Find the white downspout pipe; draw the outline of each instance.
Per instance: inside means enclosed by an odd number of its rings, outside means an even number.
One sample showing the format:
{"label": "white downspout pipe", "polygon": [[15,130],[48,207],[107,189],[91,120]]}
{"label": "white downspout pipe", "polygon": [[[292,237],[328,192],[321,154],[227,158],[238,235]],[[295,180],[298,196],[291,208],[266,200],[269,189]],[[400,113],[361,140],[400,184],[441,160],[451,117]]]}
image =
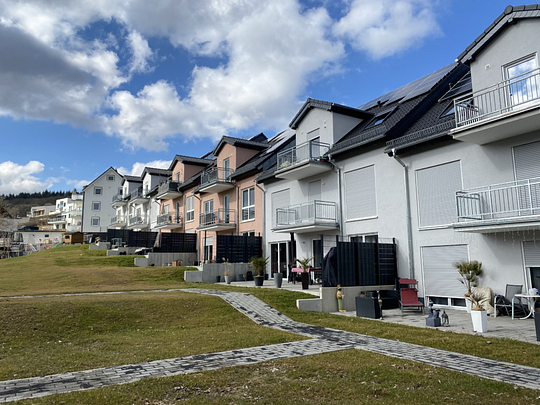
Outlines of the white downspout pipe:
{"label": "white downspout pipe", "polygon": [[397,156],[395,147],[392,151],[392,155],[395,160],[403,167],[404,179],[405,194],[406,200],[406,218],[407,226],[408,248],[409,275],[411,279],[415,279],[414,263],[413,256],[413,243],[411,219],[410,202],[409,191],[408,168],[402,160]]}

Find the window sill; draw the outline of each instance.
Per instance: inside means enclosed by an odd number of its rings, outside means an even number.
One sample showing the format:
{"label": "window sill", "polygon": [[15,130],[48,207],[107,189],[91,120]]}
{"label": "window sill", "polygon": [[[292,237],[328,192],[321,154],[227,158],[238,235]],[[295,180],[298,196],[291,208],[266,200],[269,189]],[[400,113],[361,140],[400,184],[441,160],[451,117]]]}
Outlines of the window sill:
{"label": "window sill", "polygon": [[452,224],[447,224],[443,225],[439,225],[431,226],[419,227],[418,230],[421,231],[437,230],[446,229],[452,229]]}
{"label": "window sill", "polygon": [[255,221],[255,218],[251,219],[245,220],[240,221],[240,223],[246,223]]}
{"label": "window sill", "polygon": [[361,218],[349,219],[348,218],[345,222],[347,223],[352,222],[363,221],[367,220],[378,219],[378,215],[374,216]]}

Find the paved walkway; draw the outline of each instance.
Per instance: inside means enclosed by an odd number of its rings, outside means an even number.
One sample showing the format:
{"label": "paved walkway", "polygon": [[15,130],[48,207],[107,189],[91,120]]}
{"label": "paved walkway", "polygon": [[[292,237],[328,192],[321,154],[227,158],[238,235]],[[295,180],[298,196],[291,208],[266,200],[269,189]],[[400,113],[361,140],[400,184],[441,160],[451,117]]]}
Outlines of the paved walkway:
{"label": "paved walkway", "polygon": [[491,360],[432,348],[295,322],[250,294],[196,289],[185,289],[180,291],[218,296],[257,323],[277,329],[307,336],[310,340],[199,355],[134,364],[39,377],[0,382],[0,402],[8,402],[100,387],[134,382],[145,378],[164,377],[234,366],[252,364],[266,361],[324,353],[354,348],[432,365],[529,388],[540,390],[540,369]]}

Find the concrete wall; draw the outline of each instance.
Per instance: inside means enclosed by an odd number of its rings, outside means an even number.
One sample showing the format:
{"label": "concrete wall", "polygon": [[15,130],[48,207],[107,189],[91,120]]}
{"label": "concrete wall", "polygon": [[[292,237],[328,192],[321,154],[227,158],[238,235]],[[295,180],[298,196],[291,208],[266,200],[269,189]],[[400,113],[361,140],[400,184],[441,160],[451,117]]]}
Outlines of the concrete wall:
{"label": "concrete wall", "polygon": [[[394,285],[381,285],[379,286],[366,286],[342,287],[343,299],[343,309],[347,311],[355,311],[356,309],[355,297],[359,296],[362,292],[369,291],[394,290]],[[337,291],[337,287],[320,287],[322,303],[322,312],[338,312],[338,305],[336,295]]]}
{"label": "concrete wall", "polygon": [[[185,272],[185,281],[196,282],[215,283],[218,275],[220,276],[222,283],[224,280],[224,273],[226,269],[226,263],[211,263],[209,264],[202,264],[202,271],[191,271]],[[230,266],[231,276],[233,276],[233,280],[236,281],[239,274],[246,274],[247,272],[252,270],[248,263],[231,263]]]}
{"label": "concrete wall", "polygon": [[141,267],[152,266],[165,266],[170,265],[173,261],[182,260],[182,266],[191,266],[196,260],[196,253],[177,253],[149,253],[147,258],[135,258],[135,265]]}

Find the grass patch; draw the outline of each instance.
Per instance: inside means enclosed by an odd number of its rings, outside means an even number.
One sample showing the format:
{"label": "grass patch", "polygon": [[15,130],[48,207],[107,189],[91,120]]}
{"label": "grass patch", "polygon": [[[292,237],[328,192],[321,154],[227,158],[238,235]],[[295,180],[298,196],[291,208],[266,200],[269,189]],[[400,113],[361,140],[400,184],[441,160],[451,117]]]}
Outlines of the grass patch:
{"label": "grass patch", "polygon": [[304,337],[259,326],[224,302],[221,298],[190,293],[170,292],[159,294],[130,294],[126,295],[63,297],[0,301],[0,380],[6,380],[133,363],[291,341],[304,339]]}
{"label": "grass patch", "polygon": [[538,392],[439,368],[358,350],[348,350],[339,352],[269,362],[248,366],[240,366],[219,370],[167,378],[143,380],[137,383],[54,396],[33,400],[33,404],[97,404],[110,403],[144,405],[197,404],[321,404],[435,404],[444,403],[467,404],[536,404]]}

